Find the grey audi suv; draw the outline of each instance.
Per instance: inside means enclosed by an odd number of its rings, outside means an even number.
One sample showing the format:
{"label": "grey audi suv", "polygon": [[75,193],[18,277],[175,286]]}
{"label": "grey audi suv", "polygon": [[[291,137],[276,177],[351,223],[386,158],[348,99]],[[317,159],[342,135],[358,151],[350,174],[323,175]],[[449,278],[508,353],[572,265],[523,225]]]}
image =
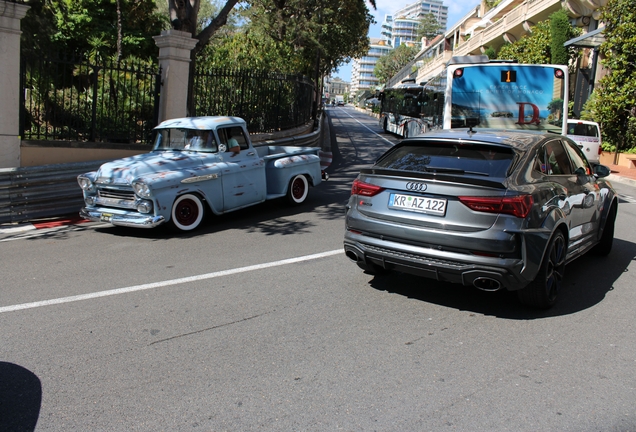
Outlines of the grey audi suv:
{"label": "grey audi suv", "polygon": [[390,271],[399,271],[437,280],[463,284],[490,291],[502,289],[517,291],[522,304],[547,309],[554,305],[563,281],[565,265],[590,250],[603,256],[611,252],[618,201],[615,190],[606,178],[611,171],[603,165],[590,164],[576,144],[565,136],[539,132],[457,129],[430,133],[403,141],[391,148],[371,166],[362,170],[353,183],[350,198],[347,204],[344,248],[346,255],[362,269],[371,274]]}

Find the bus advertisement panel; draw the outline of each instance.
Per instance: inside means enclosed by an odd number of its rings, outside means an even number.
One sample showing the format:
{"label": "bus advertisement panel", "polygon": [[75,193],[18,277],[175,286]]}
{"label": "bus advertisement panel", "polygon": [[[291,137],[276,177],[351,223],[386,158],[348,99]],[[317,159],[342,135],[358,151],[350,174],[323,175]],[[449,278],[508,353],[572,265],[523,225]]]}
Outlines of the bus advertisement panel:
{"label": "bus advertisement panel", "polygon": [[483,128],[541,130],[565,134],[567,121],[567,70],[566,66],[548,65],[532,65],[509,63],[491,63],[482,65],[453,65],[448,67],[447,102],[444,115],[444,129],[469,126]]}

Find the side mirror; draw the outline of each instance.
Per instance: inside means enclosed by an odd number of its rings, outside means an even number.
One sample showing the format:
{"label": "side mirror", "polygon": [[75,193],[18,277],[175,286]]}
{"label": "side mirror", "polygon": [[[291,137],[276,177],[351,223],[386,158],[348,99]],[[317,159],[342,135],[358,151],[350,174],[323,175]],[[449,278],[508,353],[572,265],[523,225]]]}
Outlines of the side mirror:
{"label": "side mirror", "polygon": [[593,173],[595,177],[600,178],[606,177],[610,175],[611,171],[609,167],[602,165],[598,164],[594,164],[596,165],[593,165]]}

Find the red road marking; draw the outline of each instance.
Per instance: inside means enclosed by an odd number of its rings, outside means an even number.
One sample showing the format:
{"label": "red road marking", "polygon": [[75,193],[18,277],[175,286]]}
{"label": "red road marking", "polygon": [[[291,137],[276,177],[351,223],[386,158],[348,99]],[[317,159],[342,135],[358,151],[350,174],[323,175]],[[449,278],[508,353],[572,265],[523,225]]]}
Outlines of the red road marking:
{"label": "red road marking", "polygon": [[89,221],[78,216],[79,217],[75,217],[66,219],[60,219],[48,221],[37,222],[31,224],[37,229],[50,228],[69,225],[72,225],[89,222]]}

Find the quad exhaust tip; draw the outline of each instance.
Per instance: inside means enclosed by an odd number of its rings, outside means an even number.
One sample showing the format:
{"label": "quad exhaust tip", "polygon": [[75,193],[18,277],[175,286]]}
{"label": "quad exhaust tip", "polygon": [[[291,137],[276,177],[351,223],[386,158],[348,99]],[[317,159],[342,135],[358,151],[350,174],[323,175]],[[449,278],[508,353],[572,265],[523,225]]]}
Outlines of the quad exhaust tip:
{"label": "quad exhaust tip", "polygon": [[473,285],[477,288],[484,291],[497,291],[502,288],[500,282],[494,279],[486,277],[478,277],[473,281]]}
{"label": "quad exhaust tip", "polygon": [[350,250],[346,250],[346,251],[345,255],[351,260],[356,263],[362,260],[360,258],[354,251]]}

